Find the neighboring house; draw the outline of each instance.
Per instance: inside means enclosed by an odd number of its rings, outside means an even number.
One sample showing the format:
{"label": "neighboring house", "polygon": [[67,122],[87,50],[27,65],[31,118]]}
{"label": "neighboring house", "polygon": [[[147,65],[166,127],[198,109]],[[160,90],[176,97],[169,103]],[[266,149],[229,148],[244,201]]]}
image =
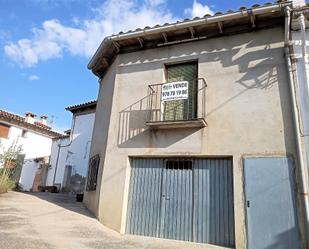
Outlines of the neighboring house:
{"label": "neighboring house", "polygon": [[28,191],[32,190],[37,191],[39,186],[45,182],[52,142],[52,138],[61,135],[58,133],[53,131],[46,123],[47,116],[41,116],[40,121],[35,120],[35,114],[31,113],[26,113],[24,117],[5,111],[0,110],[0,144],[6,149],[15,143],[23,148],[18,158],[22,161],[18,167],[18,171],[15,176],[16,180],[18,180],[23,190]]}
{"label": "neighboring house", "polygon": [[50,166],[46,183],[47,186],[57,186],[59,190],[70,192],[79,193],[84,191],[85,183],[85,178],[87,174],[89,156],[92,134],[96,108],[96,101],[91,101],[89,102],[65,108],[73,114],[71,130],[67,131],[65,135],[54,138],[51,153]]}
{"label": "neighboring house", "polygon": [[52,142],[51,151],[50,162],[50,166],[48,171],[47,178],[45,186],[56,186],[58,190],[62,190],[60,189],[67,183],[63,183],[64,179],[64,176],[66,165],[67,156],[70,143],[70,131],[65,131],[66,134],[54,138]]}
{"label": "neighboring house", "polygon": [[282,1],[272,4],[258,5],[226,13],[152,27],[117,34],[104,39],[88,66],[100,79],[100,85],[84,201],[103,224],[121,233],[214,244],[221,248],[307,248],[308,218],[306,211],[308,193],[303,191],[307,185],[308,166],[304,138],[300,138],[299,114],[295,112],[294,83],[293,78],[297,72],[289,70],[288,59],[290,21],[296,2]]}

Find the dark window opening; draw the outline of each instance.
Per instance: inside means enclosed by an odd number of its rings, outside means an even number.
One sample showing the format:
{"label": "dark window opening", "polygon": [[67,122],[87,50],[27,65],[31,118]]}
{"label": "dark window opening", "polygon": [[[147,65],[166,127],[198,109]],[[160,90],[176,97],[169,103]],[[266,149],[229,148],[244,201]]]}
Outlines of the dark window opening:
{"label": "dark window opening", "polygon": [[170,169],[185,170],[192,170],[192,160],[187,160],[183,159],[185,160],[167,160],[166,163],[166,169]]}
{"label": "dark window opening", "polygon": [[94,191],[96,190],[98,173],[99,165],[100,161],[100,157],[98,154],[90,158],[89,163],[87,181],[86,190],[89,191]]}
{"label": "dark window opening", "polygon": [[28,134],[27,130],[22,130],[22,132],[21,137],[26,138],[27,136],[27,132]]}

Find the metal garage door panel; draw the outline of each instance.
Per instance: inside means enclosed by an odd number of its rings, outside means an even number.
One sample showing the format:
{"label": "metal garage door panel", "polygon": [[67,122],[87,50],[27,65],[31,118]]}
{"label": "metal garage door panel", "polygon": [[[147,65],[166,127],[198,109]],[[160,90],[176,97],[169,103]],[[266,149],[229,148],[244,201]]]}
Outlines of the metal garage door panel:
{"label": "metal garage door panel", "polygon": [[298,228],[296,219],[294,189],[293,162],[290,158],[282,157],[265,157],[263,158],[247,158],[244,160],[245,178],[245,187],[247,206],[247,216],[248,248],[253,249],[266,249],[270,248],[275,249],[296,249],[300,248],[299,241]]}
{"label": "metal garage door panel", "polygon": [[[170,239],[174,239],[188,241],[192,241],[192,215],[193,209],[192,200],[193,196],[192,189],[192,161],[184,160],[171,160],[166,162],[163,172],[162,187],[162,197],[161,222],[160,237]],[[172,163],[167,167],[167,162]]]}
{"label": "metal garage door panel", "polygon": [[127,233],[141,235],[181,240],[215,244],[230,247],[234,247],[234,223],[232,169],[232,160],[226,159],[171,159],[167,160],[161,159],[134,159],[131,172],[127,225]]}
{"label": "metal garage door panel", "polygon": [[200,159],[198,160],[194,160],[194,205],[193,228],[194,240],[195,242],[215,244],[230,247],[234,247],[234,214],[232,170],[232,160],[226,159]]}
{"label": "metal garage door panel", "polygon": [[128,210],[127,225],[126,229],[127,233],[139,235],[158,237],[159,233],[160,215],[161,191],[161,185],[162,167],[163,159],[135,159],[132,166],[130,180],[130,190],[128,204]]}

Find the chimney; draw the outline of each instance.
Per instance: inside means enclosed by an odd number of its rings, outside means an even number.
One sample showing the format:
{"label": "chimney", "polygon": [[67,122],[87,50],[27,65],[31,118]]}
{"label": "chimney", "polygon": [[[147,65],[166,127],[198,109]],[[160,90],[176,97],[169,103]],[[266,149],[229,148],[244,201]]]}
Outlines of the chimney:
{"label": "chimney", "polygon": [[25,113],[25,121],[31,124],[34,124],[35,120],[35,117],[36,115],[30,112],[26,112],[28,113]]}
{"label": "chimney", "polygon": [[42,115],[40,118],[40,123],[44,125],[47,125],[47,118],[49,118],[45,115]]}

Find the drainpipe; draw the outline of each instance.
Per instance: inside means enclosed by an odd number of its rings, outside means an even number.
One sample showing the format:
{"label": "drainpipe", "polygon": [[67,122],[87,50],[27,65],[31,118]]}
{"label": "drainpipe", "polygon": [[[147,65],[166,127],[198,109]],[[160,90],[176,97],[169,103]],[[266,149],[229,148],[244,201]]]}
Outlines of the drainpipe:
{"label": "drainpipe", "polygon": [[309,160],[309,142],[308,138],[309,134],[309,115],[308,117],[309,109],[309,85],[307,67],[308,61],[306,53],[306,39],[305,20],[304,15],[302,12],[297,19],[301,29],[301,45],[302,57],[298,60],[300,60],[303,73],[301,76],[303,77],[302,80],[301,84],[303,84],[305,90],[302,96],[301,97],[301,105],[303,109],[302,113],[303,119],[303,127],[304,131],[303,131],[305,139],[307,150],[307,157]]}
{"label": "drainpipe", "polygon": [[[290,48],[290,24],[291,20],[290,13],[290,8],[285,6],[285,11],[286,15],[285,20],[285,56],[287,69],[288,71],[290,91],[292,103],[292,107],[294,120],[294,124],[296,139],[297,151],[298,155],[301,174],[302,184],[302,193],[305,209],[305,217],[306,238],[309,238],[309,210],[308,189],[308,182],[306,174],[306,165],[307,161],[302,152],[303,145],[302,142],[302,137],[300,121],[300,115],[298,111],[295,84],[293,75],[293,71],[291,59]],[[308,147],[306,145],[306,152]]]}
{"label": "drainpipe", "polygon": [[58,145],[58,149],[56,162],[54,174],[53,179],[53,186],[55,184],[55,180],[57,171],[59,158],[60,152],[61,147],[60,144],[56,144]]}

